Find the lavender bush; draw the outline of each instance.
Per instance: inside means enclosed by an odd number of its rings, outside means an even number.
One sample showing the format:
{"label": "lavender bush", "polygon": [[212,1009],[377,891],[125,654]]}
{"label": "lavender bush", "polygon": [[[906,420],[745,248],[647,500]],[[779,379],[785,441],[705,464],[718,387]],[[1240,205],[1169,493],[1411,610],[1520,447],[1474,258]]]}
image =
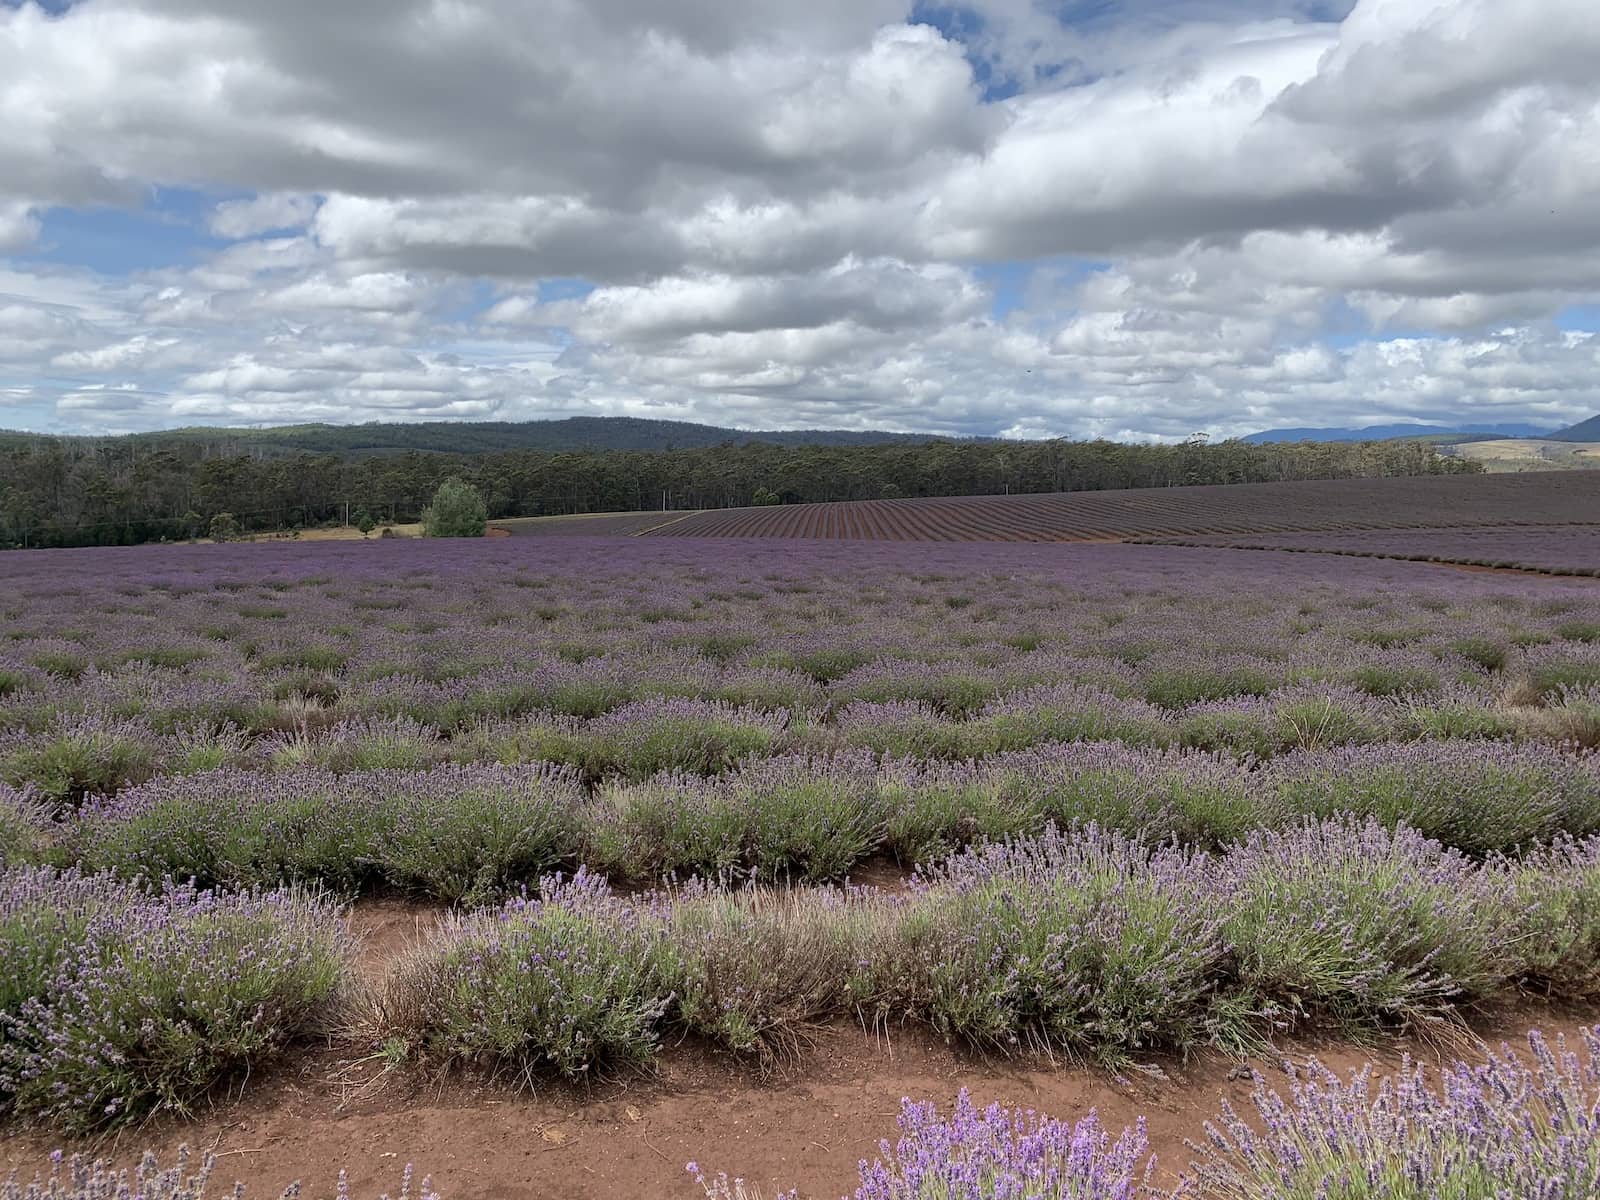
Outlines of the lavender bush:
{"label": "lavender bush", "polygon": [[1283,1098],[1257,1074],[1250,1120],[1225,1103],[1221,1119],[1206,1126],[1210,1141],[1194,1168],[1189,1194],[1209,1200],[1406,1200],[1436,1197],[1461,1200],[1492,1197],[1585,1200],[1600,1193],[1600,1038],[1586,1029],[1584,1055],[1532,1033],[1526,1060],[1504,1048],[1479,1067],[1458,1063],[1445,1069],[1437,1088],[1428,1088],[1422,1067],[1408,1062],[1394,1077],[1375,1084],[1370,1066],[1344,1079],[1314,1061],[1303,1071],[1290,1067],[1290,1095]]}
{"label": "lavender bush", "polygon": [[0,737],[0,781],[16,787],[32,786],[38,794],[60,806],[77,802],[88,794],[112,791],[147,775],[153,766],[152,732],[134,723],[93,716],[66,718],[37,733]]}
{"label": "lavender bush", "polygon": [[335,907],[313,896],[289,892],[221,894],[172,885],[153,896],[131,885],[25,868],[0,875],[0,933],[7,963],[20,966],[0,996],[0,1099],[21,1114],[51,1120],[79,1132],[132,1121],[155,1109],[184,1109],[219,1080],[262,1060],[326,1020],[344,985],[348,951]]}
{"label": "lavender bush", "polygon": [[47,806],[27,791],[18,791],[0,783],[0,870],[7,865],[20,865],[33,861],[45,848],[48,836]]}
{"label": "lavender bush", "polygon": [[573,765],[593,780],[616,776],[637,780],[671,769],[706,775],[723,771],[745,760],[771,754],[787,737],[788,714],[687,699],[637,700],[585,722],[570,718],[542,718],[517,725],[484,730],[465,743],[470,753],[501,762],[550,761]]}
{"label": "lavender bush", "polygon": [[1012,1196],[1020,1200],[1133,1200],[1148,1176],[1150,1160],[1144,1126],[1112,1138],[1092,1111],[1074,1123],[1042,1116],[1030,1110],[1006,1110],[996,1103],[980,1110],[963,1088],[949,1116],[941,1116],[934,1104],[902,1100],[897,1143],[880,1143],[880,1160],[861,1164],[861,1181],[853,1200],[985,1200]]}
{"label": "lavender bush", "polygon": [[1510,878],[1518,921],[1516,944],[1529,981],[1543,990],[1563,998],[1585,1001],[1600,996],[1600,838],[1583,839],[1560,838],[1517,861],[1502,861],[1499,865]]}
{"label": "lavender bush", "polygon": [[444,760],[449,749],[434,728],[407,717],[355,719],[315,731],[281,736],[268,744],[265,752],[275,770],[290,770],[310,766],[338,772],[387,769],[418,769]]}
{"label": "lavender bush", "polygon": [[672,973],[664,961],[667,927],[650,909],[612,897],[601,879],[581,872],[570,880],[546,879],[540,899],[512,901],[501,911],[455,919],[432,943],[394,971],[386,982],[381,1003],[381,1034],[398,1039],[431,1062],[483,1064],[528,1085],[548,1074],[578,1080],[604,1068],[645,1064],[654,1054],[669,994],[658,982]]}
{"label": "lavender bush", "polygon": [[975,848],[924,874],[920,901],[906,909],[900,931],[908,1003],[946,1034],[996,1048],[1062,1049],[1115,1060],[1151,1047],[1183,1048],[1204,1037],[1223,1016],[1214,999],[1227,966],[1223,919],[1203,861],[1189,851],[1152,849],[1091,829],[1075,837],[1052,832],[1037,840]]}
{"label": "lavender bush", "polygon": [[1375,1022],[1422,1021],[1492,992],[1517,975],[1515,899],[1502,872],[1478,867],[1459,853],[1404,827],[1392,831],[1373,821],[1337,819],[1279,831],[1260,832],[1216,860],[1215,908],[1225,913],[1221,935],[1230,948],[1241,983],[1262,1014],[1275,1023],[1290,1024],[1307,1018],[1330,1021],[1357,1031]]}
{"label": "lavender bush", "polygon": [[1316,750],[1334,746],[1378,742],[1387,737],[1394,720],[1392,710],[1361,690],[1342,685],[1323,683],[1298,684],[1264,696],[1211,702],[1194,705],[1180,716],[1180,740],[1184,746],[1264,759],[1293,749]]}
{"label": "lavender bush", "polygon": [[671,899],[667,983],[671,986],[675,1019],[686,1029],[736,1050],[769,1056],[791,1048],[803,1026],[852,1010],[871,985],[860,967],[882,920],[881,906],[832,891],[746,891],[731,893],[695,886]]}

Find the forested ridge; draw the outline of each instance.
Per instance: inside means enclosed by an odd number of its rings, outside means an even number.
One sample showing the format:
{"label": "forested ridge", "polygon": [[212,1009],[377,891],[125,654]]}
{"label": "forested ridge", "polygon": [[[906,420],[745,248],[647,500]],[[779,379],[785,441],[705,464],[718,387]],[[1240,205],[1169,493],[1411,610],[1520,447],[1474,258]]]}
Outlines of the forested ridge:
{"label": "forested ridge", "polygon": [[379,520],[415,521],[442,479],[460,475],[484,493],[490,518],[651,509],[696,509],[889,497],[1068,491],[1287,480],[1467,473],[1481,469],[1473,462],[1444,458],[1426,441],[1249,445],[1240,441],[1139,446],[1105,441],[934,441],[869,445],[779,445],[757,442],[669,450],[552,452],[517,450],[476,455],[406,452],[382,454],[287,454],[221,453],[199,440],[150,444],[131,439],[40,439],[0,448],[0,546],[112,545],[195,536],[219,513],[232,513],[245,531],[316,525],[365,510]]}
{"label": "forested ridge", "polygon": [[560,419],[512,422],[488,421],[374,422],[353,425],[307,424],[254,428],[202,426],[104,437],[42,434],[0,430],[0,451],[58,442],[84,447],[114,443],[151,451],[178,446],[199,448],[204,456],[330,454],[343,457],[415,451],[471,455],[519,450],[570,452],[600,450],[660,450],[700,448],[733,443],[766,442],[778,445],[865,445],[935,441],[934,435],[852,430],[801,430],[751,431],[686,422],[626,417],[572,417]]}

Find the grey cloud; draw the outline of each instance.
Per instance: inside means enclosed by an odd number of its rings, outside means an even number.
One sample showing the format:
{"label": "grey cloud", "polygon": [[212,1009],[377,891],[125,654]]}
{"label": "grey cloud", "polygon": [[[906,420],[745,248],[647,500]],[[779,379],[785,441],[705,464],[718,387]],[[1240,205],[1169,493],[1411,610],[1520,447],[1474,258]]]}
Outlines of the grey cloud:
{"label": "grey cloud", "polygon": [[[115,280],[31,264],[0,268],[0,384],[84,427],[224,420],[638,413],[734,422],[1174,437],[1255,427],[1464,408],[1557,424],[1600,407],[1595,340],[1554,330],[1552,315],[1600,296],[1599,30],[1591,0],[1134,0],[1069,27],[1041,0],[972,0],[976,32],[966,46],[915,24],[904,0],[537,0],[344,0],[94,0],[53,19],[32,7],[0,9],[0,253],[29,244],[47,205],[139,204],[153,183],[259,193],[211,212],[209,230],[238,242],[201,262]],[[1000,260],[1025,273],[1017,310],[994,318],[982,268]],[[1017,96],[984,104],[969,59],[1022,84]],[[593,286],[586,298],[541,305],[538,284],[559,277]],[[1346,334],[1424,330],[1436,335],[1331,346],[1329,329]],[[1104,263],[1084,279],[1060,255]]]}

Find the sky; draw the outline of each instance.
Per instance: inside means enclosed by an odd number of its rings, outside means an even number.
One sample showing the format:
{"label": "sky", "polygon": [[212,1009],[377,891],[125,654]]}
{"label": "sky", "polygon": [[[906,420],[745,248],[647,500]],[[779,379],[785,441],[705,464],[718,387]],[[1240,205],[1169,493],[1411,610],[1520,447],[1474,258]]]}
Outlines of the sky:
{"label": "sky", "polygon": [[1600,16],[1595,0],[458,0],[0,0],[0,428],[100,434],[186,425],[634,416],[757,428],[838,428],[1140,439],[1403,420],[1568,424],[1600,411]]}

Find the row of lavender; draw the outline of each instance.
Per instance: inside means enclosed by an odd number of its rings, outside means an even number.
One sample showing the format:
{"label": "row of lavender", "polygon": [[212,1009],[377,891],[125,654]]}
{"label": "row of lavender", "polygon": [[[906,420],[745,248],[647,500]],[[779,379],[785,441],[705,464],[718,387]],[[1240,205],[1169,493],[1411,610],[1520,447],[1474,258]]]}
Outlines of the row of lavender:
{"label": "row of lavender", "polygon": [[545,765],[444,765],[429,769],[334,772],[312,767],[268,775],[225,768],[153,781],[58,818],[27,794],[0,790],[0,862],[43,862],[130,877],[190,879],[209,886],[321,885],[349,894],[380,888],[402,889],[452,903],[489,903],[533,886],[544,873],[581,866],[625,884],[678,878],[835,881],[875,854],[889,852],[904,864],[929,864],[968,844],[1093,825],[1151,844],[1176,843],[1210,850],[1243,840],[1256,830],[1289,828],[1308,818],[1349,814],[1414,828],[1472,856],[1519,852],[1561,836],[1600,835],[1600,758],[1535,744],[1432,741],[1296,752],[1260,766],[1204,752],[1139,750],[1115,742],[1054,744],[957,764],[880,759],[866,750],[832,757],[790,756],[761,760],[714,778],[676,772],[586,791],[575,768]]}
{"label": "row of lavender", "polygon": [[172,886],[158,892],[101,878],[18,867],[0,875],[0,932],[8,967],[0,986],[0,1107],[79,1130],[123,1123],[156,1108],[180,1108],[312,1031],[339,1028],[389,1056],[441,1067],[494,1066],[530,1083],[544,1077],[589,1078],[605,1068],[651,1061],[664,1037],[690,1035],[757,1056],[783,1050],[811,1023],[845,1015],[870,1023],[923,1022],[952,1040],[1002,1051],[1064,1051],[1116,1064],[1153,1051],[1259,1047],[1267,1034],[1312,1023],[1357,1032],[1444,1020],[1465,1007],[1527,987],[1574,1001],[1600,998],[1600,840],[1562,842],[1519,859],[1475,862],[1412,831],[1341,819],[1255,835],[1219,855],[1145,845],[1094,830],[973,848],[922,874],[907,894],[828,889],[723,890],[700,883],[624,898],[590,874],[543,880],[537,897],[453,918],[370,992],[354,985],[349,945],[333,910],[297,892],[215,893]]}
{"label": "row of lavender", "polygon": [[1562,842],[1518,860],[1473,861],[1412,831],[1341,819],[1255,835],[1220,855],[1140,844],[1093,830],[975,847],[922,874],[907,894],[847,890],[727,891],[699,885],[622,898],[592,875],[545,883],[538,898],[459,917],[388,979],[379,1009],[386,1036],[431,1063],[496,1061],[531,1079],[550,1073],[579,1079],[608,1064],[645,1062],[667,1032],[694,1034],[748,1053],[779,1050],[810,1022],[849,1014],[870,1023],[921,1020],[952,1039],[999,1050],[1061,1050],[1116,1063],[1150,1050],[1255,1046],[1264,1033],[1311,1023],[1356,1031],[1430,1021],[1527,985],[1570,1000],[1600,997],[1600,841]]}
{"label": "row of lavender", "polygon": [[1481,692],[1488,701],[1517,686],[1509,703],[1536,706],[1560,689],[1600,683],[1600,622],[1567,618],[1547,630],[1487,631],[1446,616],[1437,630],[1373,630],[1333,644],[1308,637],[1292,649],[1273,645],[1247,626],[1231,631],[1230,648],[1175,628],[1161,632],[1180,648],[1158,648],[1133,630],[1116,639],[1081,637],[1071,645],[1031,645],[1044,635],[1015,636],[1030,648],[940,644],[938,628],[918,635],[918,649],[851,645],[840,631],[831,647],[805,656],[805,666],[722,662],[693,651],[611,649],[576,661],[504,644],[492,650],[498,661],[465,669],[435,660],[432,672],[461,671],[443,678],[353,668],[343,658],[329,658],[322,669],[282,671],[255,663],[189,661],[156,667],[143,659],[120,668],[65,666],[35,638],[0,645],[0,727],[33,732],[92,715],[163,737],[232,728],[251,738],[299,732],[354,718],[404,717],[446,738],[486,723],[529,717],[570,722],[611,713],[635,703],[708,702],[739,710],[789,712],[809,723],[825,723],[861,704],[919,704],[953,721],[982,716],[1022,703],[1029,694],[1073,688],[1131,705],[1152,720],[1175,720],[1196,704],[1257,697],[1308,684],[1341,685],[1374,697],[1408,695],[1425,699],[1458,689]]}
{"label": "row of lavender", "polygon": [[1093,687],[1073,683],[1034,687],[986,703],[964,720],[922,700],[854,701],[830,716],[682,698],[631,702],[590,720],[544,714],[477,724],[448,736],[407,716],[360,718],[258,738],[230,723],[190,725],[164,734],[141,720],[79,715],[55,718],[40,728],[0,731],[0,782],[64,809],[158,777],[178,777],[225,767],[267,772],[419,769],[443,763],[546,763],[573,767],[588,785],[642,780],[669,770],[711,777],[752,761],[799,754],[822,758],[866,750],[888,758],[962,762],[1059,742],[1116,741],[1133,748],[1210,750],[1242,760],[1266,760],[1297,751],[1442,739],[1541,742],[1581,749],[1600,746],[1600,684],[1557,684],[1510,704],[1506,689],[1483,684],[1379,696],[1355,687],[1315,682],[1167,710]]}
{"label": "row of lavender", "polygon": [[924,701],[852,702],[831,717],[689,699],[634,701],[590,720],[543,715],[479,723],[450,737],[409,717],[356,718],[289,733],[252,736],[234,725],[190,725],[164,734],[141,720],[81,715],[55,718],[40,728],[0,731],[0,781],[67,807],[160,776],[177,776],[224,767],[288,772],[311,766],[333,771],[414,770],[439,763],[556,763],[575,767],[589,784],[644,779],[665,770],[714,775],[752,760],[787,754],[833,755],[860,749],[891,757],[962,761],[1065,741],[1118,741],[1133,747],[1181,747],[1263,760],[1299,750],[1443,739],[1514,739],[1584,748],[1600,745],[1600,686],[1555,685],[1520,704],[1509,704],[1505,691],[1482,686],[1378,697],[1354,687],[1315,683],[1168,710],[1071,682],[1022,691],[988,703],[963,721]]}

